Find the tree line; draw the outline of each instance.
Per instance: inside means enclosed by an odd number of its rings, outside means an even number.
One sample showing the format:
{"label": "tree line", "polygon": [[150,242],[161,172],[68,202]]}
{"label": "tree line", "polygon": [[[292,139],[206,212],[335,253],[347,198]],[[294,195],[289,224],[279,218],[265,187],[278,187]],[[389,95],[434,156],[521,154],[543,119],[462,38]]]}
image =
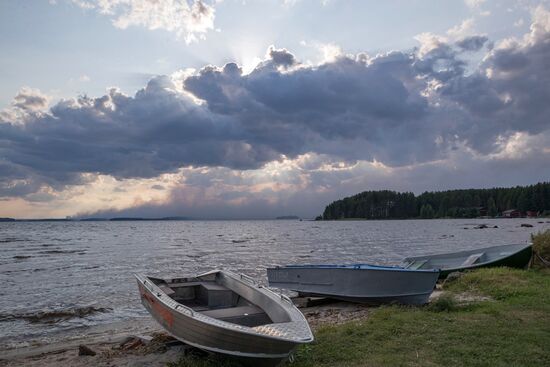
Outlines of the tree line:
{"label": "tree line", "polygon": [[528,186],[519,186],[506,188],[451,190],[434,192],[425,192],[418,196],[411,192],[398,192],[386,190],[378,191],[366,191],[353,196],[332,202],[325,209],[323,215],[316,218],[328,220],[352,218],[377,219],[437,218],[473,218],[482,215],[493,217],[500,216],[504,211],[514,209],[524,213],[531,211],[544,215],[550,215],[550,181]]}

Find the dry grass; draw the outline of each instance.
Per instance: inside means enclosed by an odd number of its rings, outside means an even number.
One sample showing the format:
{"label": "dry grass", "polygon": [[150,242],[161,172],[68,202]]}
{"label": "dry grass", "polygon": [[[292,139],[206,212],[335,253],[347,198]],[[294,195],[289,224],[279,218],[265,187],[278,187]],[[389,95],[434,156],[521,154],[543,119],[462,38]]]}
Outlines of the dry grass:
{"label": "dry grass", "polygon": [[550,262],[550,230],[545,230],[547,231],[542,232],[532,235],[533,249],[534,252],[543,259],[548,262]]}

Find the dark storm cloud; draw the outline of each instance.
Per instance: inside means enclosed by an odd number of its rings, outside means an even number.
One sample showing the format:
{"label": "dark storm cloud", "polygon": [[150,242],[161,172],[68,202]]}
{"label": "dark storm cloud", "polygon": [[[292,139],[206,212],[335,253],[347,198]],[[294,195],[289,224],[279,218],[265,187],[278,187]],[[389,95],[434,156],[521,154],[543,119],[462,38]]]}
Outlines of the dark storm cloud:
{"label": "dark storm cloud", "polygon": [[[550,28],[547,17],[538,17],[531,34],[519,41],[498,45],[490,50],[479,68],[467,71],[466,51],[480,50],[488,40],[482,36],[469,37],[454,44],[440,42],[426,52],[392,52],[371,57],[363,54],[343,56],[317,66],[301,64],[288,50],[269,47],[265,60],[247,75],[236,63],[229,63],[222,67],[208,66],[176,85],[170,77],[157,76],[133,96],[127,96],[114,89],[99,98],[84,97],[55,104],[47,114],[28,115],[24,122],[12,121],[0,124],[0,163],[2,191],[0,196],[20,196],[43,183],[53,187],[78,184],[82,173],[101,173],[119,178],[152,177],[187,166],[225,167],[238,170],[258,168],[285,155],[291,158],[310,152],[332,156],[344,161],[375,160],[394,167],[444,159],[456,144],[462,144],[484,154],[497,151],[499,140],[518,132],[537,134],[549,130],[550,71]],[[13,105],[20,109],[37,109],[45,103],[38,97],[19,93]],[[29,179],[19,189],[11,181]],[[203,101],[198,105],[189,94]]]}
{"label": "dark storm cloud", "polygon": [[473,36],[467,37],[456,42],[456,45],[462,49],[468,51],[478,51],[488,42],[488,38],[486,36],[482,36],[476,35],[477,36]]}
{"label": "dark storm cloud", "polygon": [[271,46],[268,50],[268,54],[270,59],[275,65],[279,65],[287,67],[294,65],[297,62],[293,54],[289,52],[285,49],[277,49]]}
{"label": "dark storm cloud", "polygon": [[[385,156],[392,165],[409,162],[411,157],[399,155],[399,147],[397,153],[387,154],[386,146],[403,136],[419,138],[421,143],[426,139],[435,139],[433,132],[421,137],[417,132],[425,130],[425,119],[430,114],[426,98],[420,94],[426,83],[416,80],[417,73],[411,55],[395,52],[368,60],[361,55],[355,58],[344,57],[316,67],[298,65],[293,70],[281,70],[277,68],[284,62],[269,59],[258,66],[252,73],[245,75],[233,64],[227,64],[224,68],[206,67],[195,76],[187,78],[184,82],[184,88],[206,102],[210,110],[224,116],[236,116],[247,136],[253,137],[254,142],[264,144],[290,157],[310,151],[322,153],[333,152],[334,144],[349,140],[353,144],[363,148],[347,152],[344,146],[339,153],[346,159],[371,159],[376,156]],[[295,59],[285,56],[285,66]],[[284,49],[281,54],[289,54]],[[431,150],[431,143],[426,149]]]}
{"label": "dark storm cloud", "polygon": [[421,57],[417,58],[414,63],[415,70],[419,76],[430,79],[432,78],[442,82],[448,82],[453,79],[463,77],[467,63],[459,58],[459,51],[455,50],[450,44],[440,43],[439,45],[428,52]]}
{"label": "dark storm cloud", "polygon": [[229,117],[215,116],[170,89],[175,86],[165,76],[150,80],[147,86],[133,97],[127,97],[114,90],[99,98],[82,97],[75,101],[63,101],[52,107],[51,114],[28,122],[24,125],[0,124],[0,150],[4,159],[13,164],[31,169],[43,175],[65,180],[67,176],[83,172],[96,172],[121,177],[152,177],[164,172],[172,171],[183,165],[225,165],[235,168],[246,168],[257,167],[260,163],[276,158],[267,147],[260,145],[251,146],[244,141],[238,126],[230,121]]}
{"label": "dark storm cloud", "polygon": [[522,43],[517,43],[492,50],[478,70],[470,75],[464,75],[452,79],[441,88],[441,95],[449,101],[457,103],[466,113],[462,118],[461,128],[462,134],[471,146],[483,152],[488,152],[494,148],[493,142],[500,135],[509,135],[519,131],[536,135],[550,128],[550,103],[550,72],[547,65],[550,58],[550,32],[532,34]]}
{"label": "dark storm cloud", "polygon": [[31,179],[32,173],[27,171],[23,168],[4,162],[0,159],[0,197],[22,197],[40,190],[40,183]]}

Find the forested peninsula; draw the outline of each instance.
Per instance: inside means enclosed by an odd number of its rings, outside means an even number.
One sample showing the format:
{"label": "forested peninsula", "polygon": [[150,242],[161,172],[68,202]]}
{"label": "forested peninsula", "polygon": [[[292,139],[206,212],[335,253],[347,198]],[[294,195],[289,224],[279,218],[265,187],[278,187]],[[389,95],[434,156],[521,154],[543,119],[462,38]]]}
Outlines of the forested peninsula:
{"label": "forested peninsula", "polygon": [[398,192],[386,190],[378,191],[367,191],[333,202],[326,207],[322,216],[317,217],[318,220],[353,219],[371,219],[448,218],[502,217],[545,216],[550,216],[550,181],[528,186],[519,186],[506,188],[450,190],[434,192],[425,192],[418,196],[411,192]]}

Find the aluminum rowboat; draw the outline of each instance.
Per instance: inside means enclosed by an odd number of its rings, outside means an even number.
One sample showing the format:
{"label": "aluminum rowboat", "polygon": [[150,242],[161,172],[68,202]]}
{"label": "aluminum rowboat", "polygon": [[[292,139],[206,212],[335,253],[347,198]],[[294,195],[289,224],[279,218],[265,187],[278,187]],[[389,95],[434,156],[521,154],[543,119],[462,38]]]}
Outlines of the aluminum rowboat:
{"label": "aluminum rowboat", "polygon": [[440,270],[412,270],[399,267],[379,266],[364,264],[353,264],[351,265],[293,265],[281,266],[267,269],[268,280],[271,287],[293,290],[305,295],[324,296],[347,301],[376,304],[383,303],[422,304],[426,303],[435,286]]}
{"label": "aluminum rowboat", "polygon": [[514,244],[512,245],[504,245],[451,253],[411,257],[405,258],[401,265],[409,269],[426,269],[439,268],[441,271],[440,278],[445,278],[448,274],[452,272],[483,267],[490,267],[505,266],[519,268],[525,268],[528,264],[532,255],[532,249],[531,244]]}
{"label": "aluminum rowboat", "polygon": [[276,365],[289,357],[296,346],[313,341],[313,336],[305,318],[288,297],[274,292],[258,284],[245,275],[222,270],[215,270],[190,278],[159,279],[136,274],[140,294],[142,303],[151,314],[171,335],[187,344],[210,352],[219,353],[235,357],[245,364],[271,366]]}

